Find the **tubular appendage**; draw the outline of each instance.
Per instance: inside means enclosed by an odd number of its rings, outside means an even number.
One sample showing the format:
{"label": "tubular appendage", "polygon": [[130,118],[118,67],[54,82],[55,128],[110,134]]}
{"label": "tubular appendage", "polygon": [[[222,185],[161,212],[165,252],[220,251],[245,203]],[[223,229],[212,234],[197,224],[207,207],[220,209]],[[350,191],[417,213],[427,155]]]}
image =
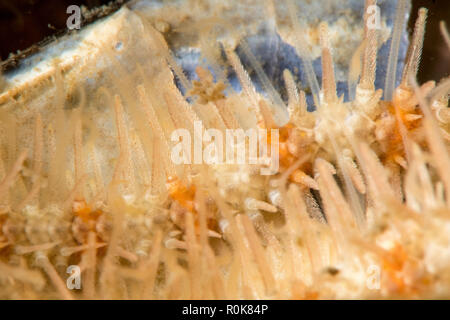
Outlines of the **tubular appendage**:
{"label": "tubular appendage", "polygon": [[395,87],[396,75],[400,41],[404,28],[406,13],[406,4],[407,0],[398,0],[393,30],[391,39],[390,50],[388,61],[388,66],[387,66],[385,83],[384,94],[384,100],[392,100]]}
{"label": "tubular appendage", "polygon": [[364,38],[366,42],[366,45],[364,49],[363,57],[362,70],[360,84],[359,84],[362,88],[370,90],[375,90],[374,84],[375,80],[376,63],[378,43],[378,33],[377,26],[369,19],[373,18],[370,13],[372,8],[375,8],[376,4],[376,0],[366,0],[365,5],[364,24],[365,22],[364,34]]}
{"label": "tubular appendage", "polygon": [[420,61],[421,56],[425,32],[426,20],[428,11],[424,8],[420,8],[418,13],[418,17],[415,24],[414,33],[407,53],[405,65],[403,70],[401,86],[406,87],[410,87],[409,79],[416,76]]}

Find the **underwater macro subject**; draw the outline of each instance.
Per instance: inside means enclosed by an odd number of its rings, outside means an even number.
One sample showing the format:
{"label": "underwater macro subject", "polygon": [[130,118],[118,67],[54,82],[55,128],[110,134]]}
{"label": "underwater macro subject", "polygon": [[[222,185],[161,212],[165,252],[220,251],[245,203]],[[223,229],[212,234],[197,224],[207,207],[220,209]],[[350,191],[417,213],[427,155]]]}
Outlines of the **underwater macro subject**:
{"label": "underwater macro subject", "polygon": [[[90,10],[76,7],[67,15],[68,31],[27,54],[12,55],[2,63],[0,82],[0,299],[446,299],[450,299],[450,77],[421,83],[417,79],[428,15],[427,8],[419,8],[411,35],[406,30],[411,11],[411,0],[281,0],[208,1],[204,0],[136,0],[117,2]],[[443,20],[440,37],[450,56],[450,35]]]}

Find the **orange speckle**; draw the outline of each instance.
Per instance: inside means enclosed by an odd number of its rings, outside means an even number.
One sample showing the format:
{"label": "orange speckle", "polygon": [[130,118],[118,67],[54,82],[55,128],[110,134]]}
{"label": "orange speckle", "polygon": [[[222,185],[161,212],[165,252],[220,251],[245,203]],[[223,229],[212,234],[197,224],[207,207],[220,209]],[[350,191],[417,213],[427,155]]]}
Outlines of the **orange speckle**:
{"label": "orange speckle", "polygon": [[193,213],[195,212],[195,208],[194,203],[196,190],[194,185],[187,187],[182,184],[180,180],[175,177],[170,176],[167,180],[167,186],[169,194],[172,199],[176,201],[182,206],[189,211]]}

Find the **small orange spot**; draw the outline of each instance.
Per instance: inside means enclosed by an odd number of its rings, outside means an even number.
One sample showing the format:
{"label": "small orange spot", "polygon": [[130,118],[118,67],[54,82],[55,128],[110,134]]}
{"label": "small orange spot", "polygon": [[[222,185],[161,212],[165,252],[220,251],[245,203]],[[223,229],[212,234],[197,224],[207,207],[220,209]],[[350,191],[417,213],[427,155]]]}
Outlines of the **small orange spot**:
{"label": "small orange spot", "polygon": [[94,222],[102,215],[102,211],[100,210],[96,210],[92,211],[92,210],[87,203],[83,200],[82,202],[78,204],[76,208],[74,208],[73,212],[77,217],[81,218],[84,223],[88,223],[92,221],[94,221]]}
{"label": "small orange spot", "polygon": [[175,177],[169,176],[167,180],[167,186],[169,194],[172,199],[177,201],[180,205],[189,211],[193,213],[195,212],[195,208],[194,204],[195,196],[196,189],[194,185],[187,187],[183,185],[179,179]]}
{"label": "small orange spot", "polygon": [[[382,260],[382,266],[384,274],[386,275],[390,283],[393,284],[391,290],[399,294],[407,294],[409,295],[417,293],[418,289],[415,285],[408,284],[406,280],[404,272],[404,268],[407,262],[410,261],[408,256],[406,252],[402,246],[397,243],[393,248],[389,250],[387,254]],[[422,278],[420,282],[426,282],[426,278]]]}
{"label": "small orange spot", "polygon": [[[280,173],[285,171],[295,163],[299,158],[293,154],[289,150],[288,145],[288,141],[291,134],[293,130],[297,130],[294,124],[288,123],[279,129],[279,153],[280,169]],[[298,183],[296,176],[300,172],[304,174],[310,174],[312,171],[312,165],[310,162],[306,161],[295,171],[289,176],[289,181]],[[271,136],[269,130],[267,142],[270,147],[271,141]],[[306,133],[304,131],[300,131],[301,136],[306,136]]]}
{"label": "small orange spot", "polygon": [[[199,233],[200,225],[199,216],[195,207],[195,201],[196,189],[195,185],[191,185],[188,187],[184,186],[181,182],[177,177],[169,176],[167,179],[167,186],[170,198],[173,200],[178,202],[182,207],[188,211],[193,214],[194,220],[194,226],[197,233]],[[217,231],[218,229],[218,224],[216,219],[207,216],[206,221],[207,229]]]}
{"label": "small orange spot", "polygon": [[316,300],[320,297],[319,296],[318,292],[314,291],[308,291],[305,296],[304,300]]}

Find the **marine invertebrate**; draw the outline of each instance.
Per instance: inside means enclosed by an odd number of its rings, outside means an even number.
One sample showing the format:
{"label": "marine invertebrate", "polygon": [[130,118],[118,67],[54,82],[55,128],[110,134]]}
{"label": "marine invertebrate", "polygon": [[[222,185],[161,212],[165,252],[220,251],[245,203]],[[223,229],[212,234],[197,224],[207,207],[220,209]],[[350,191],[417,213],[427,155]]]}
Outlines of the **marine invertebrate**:
{"label": "marine invertebrate", "polygon": [[[55,61],[37,76],[11,83],[1,95],[3,125],[0,169],[4,179],[0,182],[1,220],[1,296],[7,298],[291,298],[383,298],[448,297],[450,288],[450,240],[449,236],[450,180],[448,96],[448,78],[437,86],[431,82],[419,86],[415,81],[425,29],[426,9],[420,11],[399,87],[394,90],[392,78],[397,66],[389,64],[387,88],[393,99],[382,100],[383,91],[375,86],[378,31],[368,26],[369,15],[366,11],[360,78],[351,101],[345,101],[337,93],[329,26],[323,21],[318,27],[322,59],[322,86],[318,87],[307,49],[299,46],[298,53],[304,60],[317,110],[307,111],[307,96],[289,70],[282,72],[288,98],[286,104],[244,39],[240,44],[222,43],[224,62],[211,47],[207,55],[213,73],[197,67],[198,81],[191,83],[177,63],[165,39],[140,12],[124,8],[102,25],[84,34],[84,45],[63,62]],[[174,164],[170,157],[172,130],[183,127],[193,136],[201,134],[194,125],[200,119],[205,127],[224,132],[228,129],[279,129],[280,168],[274,175],[262,176],[259,169],[269,164],[228,163],[222,164],[190,163]],[[82,290],[70,292],[63,280],[69,264],[81,267]],[[235,49],[237,44],[259,78],[264,92],[258,92]],[[222,64],[232,67],[243,90],[239,93],[231,89]],[[396,22],[393,47],[397,46],[400,21]],[[403,18],[404,2],[400,0],[397,19]],[[80,81],[80,74],[89,75],[93,83]],[[105,30],[103,42],[91,43]],[[397,50],[393,48],[389,61],[396,61]],[[300,32],[293,14],[294,32]],[[113,65],[115,69],[106,71],[102,65]],[[131,56],[135,64],[122,63]],[[366,0],[366,9],[376,1]]]}

